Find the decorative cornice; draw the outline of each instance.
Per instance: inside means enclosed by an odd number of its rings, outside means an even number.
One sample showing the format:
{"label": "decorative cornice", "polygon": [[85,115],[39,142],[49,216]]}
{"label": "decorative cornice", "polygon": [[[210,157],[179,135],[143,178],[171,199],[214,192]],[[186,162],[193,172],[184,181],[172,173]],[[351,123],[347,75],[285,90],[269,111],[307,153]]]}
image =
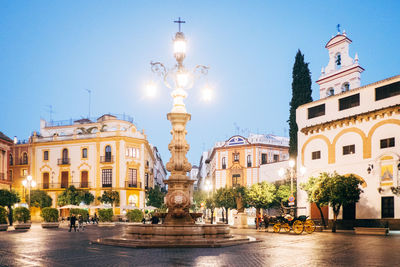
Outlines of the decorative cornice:
{"label": "decorative cornice", "polygon": [[376,118],[387,116],[392,116],[394,112],[396,114],[400,114],[400,104],[395,105],[387,107],[350,116],[322,123],[305,127],[300,130],[305,135],[321,132],[326,129],[330,130],[331,128],[335,129],[336,128],[340,128],[344,126],[349,126],[350,124],[354,125],[358,122],[373,120],[378,119]]}

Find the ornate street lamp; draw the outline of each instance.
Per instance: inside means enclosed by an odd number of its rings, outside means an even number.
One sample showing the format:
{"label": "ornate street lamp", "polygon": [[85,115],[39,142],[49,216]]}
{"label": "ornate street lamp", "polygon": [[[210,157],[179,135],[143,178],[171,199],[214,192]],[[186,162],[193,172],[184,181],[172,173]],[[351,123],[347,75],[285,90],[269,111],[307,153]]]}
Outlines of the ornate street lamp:
{"label": "ornate street lamp", "polygon": [[177,32],[173,41],[174,45],[174,56],[176,60],[176,64],[171,69],[167,69],[161,62],[151,62],[151,67],[152,71],[161,77],[166,87],[173,89],[171,93],[173,100],[173,106],[171,111],[167,115],[167,119],[172,123],[172,140],[168,146],[172,156],[166,166],[167,170],[171,173],[169,179],[164,182],[168,185],[168,192],[165,198],[165,203],[168,208],[168,213],[165,218],[164,224],[193,224],[193,219],[189,212],[189,208],[193,201],[192,194],[192,189],[194,181],[188,178],[187,173],[191,170],[191,166],[186,156],[189,146],[185,138],[186,134],[186,123],[190,120],[191,116],[186,110],[184,100],[187,96],[187,89],[191,88],[197,78],[207,74],[209,68],[202,65],[197,65],[191,70],[187,69],[183,64],[186,54],[187,43],[184,35],[181,31],[181,23],[186,23],[180,19],[174,22],[179,24],[179,31]]}
{"label": "ornate street lamp", "polygon": [[33,179],[32,181],[32,177],[30,174],[26,179],[22,181],[23,186],[26,188],[28,188],[28,205],[30,208],[30,195],[31,187],[36,187],[36,183]]}

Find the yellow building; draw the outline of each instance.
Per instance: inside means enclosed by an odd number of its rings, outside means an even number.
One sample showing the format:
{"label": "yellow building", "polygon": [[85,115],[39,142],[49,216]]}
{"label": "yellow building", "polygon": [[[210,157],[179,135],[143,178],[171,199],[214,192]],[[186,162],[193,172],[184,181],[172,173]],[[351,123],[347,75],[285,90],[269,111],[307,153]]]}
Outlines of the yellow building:
{"label": "yellow building", "polygon": [[[37,184],[37,188],[47,191],[53,199],[53,206],[55,206],[58,195],[67,188],[72,185],[77,188],[89,190],[96,197],[100,196],[106,190],[118,191],[120,195],[120,200],[118,212],[122,209],[145,206],[145,189],[154,186],[153,177],[153,168],[155,160],[153,149],[149,143],[143,131],[138,131],[130,117],[106,114],[95,120],[84,119],[72,121],[47,122],[41,119],[40,133],[34,132],[29,141],[29,160],[26,165],[27,173],[21,175],[20,179],[14,179],[13,187],[22,192],[23,188],[21,181],[27,174],[31,175]],[[17,169],[18,173],[23,170],[16,164],[13,169]],[[20,150],[16,144],[14,151]]]}

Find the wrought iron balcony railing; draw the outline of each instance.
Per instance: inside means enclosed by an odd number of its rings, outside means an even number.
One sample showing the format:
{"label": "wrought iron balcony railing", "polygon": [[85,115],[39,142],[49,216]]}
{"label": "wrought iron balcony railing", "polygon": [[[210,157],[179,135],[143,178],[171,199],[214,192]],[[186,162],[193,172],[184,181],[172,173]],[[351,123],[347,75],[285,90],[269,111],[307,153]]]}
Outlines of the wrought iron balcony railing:
{"label": "wrought iron balcony railing", "polygon": [[60,165],[70,165],[70,158],[60,158],[59,160],[58,158],[57,164]]}
{"label": "wrought iron balcony railing", "polygon": [[125,181],[125,187],[128,188],[141,188],[141,182],[127,181]]}
{"label": "wrought iron balcony railing", "polygon": [[71,186],[75,186],[77,188],[89,188],[91,187],[91,183],[87,182],[75,182],[73,183],[38,183],[37,186],[38,189],[54,189],[67,188]]}
{"label": "wrought iron balcony railing", "polygon": [[100,156],[100,162],[103,163],[113,163],[114,161],[114,156]]}

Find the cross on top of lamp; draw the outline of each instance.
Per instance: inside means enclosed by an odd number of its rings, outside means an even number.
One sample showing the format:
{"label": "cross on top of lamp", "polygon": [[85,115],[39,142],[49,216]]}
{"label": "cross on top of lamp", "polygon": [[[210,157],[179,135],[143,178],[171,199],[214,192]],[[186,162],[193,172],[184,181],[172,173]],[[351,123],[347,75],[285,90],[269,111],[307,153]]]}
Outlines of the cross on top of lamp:
{"label": "cross on top of lamp", "polygon": [[[187,90],[193,87],[195,80],[201,76],[207,75],[209,67],[202,65],[197,65],[191,70],[188,69],[182,64],[186,56],[187,48],[187,42],[183,32],[181,32],[181,24],[186,22],[180,19],[174,22],[179,24],[179,31],[175,34],[175,38],[173,40],[173,47],[174,57],[177,63],[170,69],[167,69],[163,63],[159,62],[150,62],[152,71],[162,77],[165,86],[174,90],[170,93],[173,98],[173,106],[171,112],[174,113],[187,113],[184,102],[184,100],[187,96]],[[210,98],[210,90],[208,87],[204,92],[204,98]]]}

